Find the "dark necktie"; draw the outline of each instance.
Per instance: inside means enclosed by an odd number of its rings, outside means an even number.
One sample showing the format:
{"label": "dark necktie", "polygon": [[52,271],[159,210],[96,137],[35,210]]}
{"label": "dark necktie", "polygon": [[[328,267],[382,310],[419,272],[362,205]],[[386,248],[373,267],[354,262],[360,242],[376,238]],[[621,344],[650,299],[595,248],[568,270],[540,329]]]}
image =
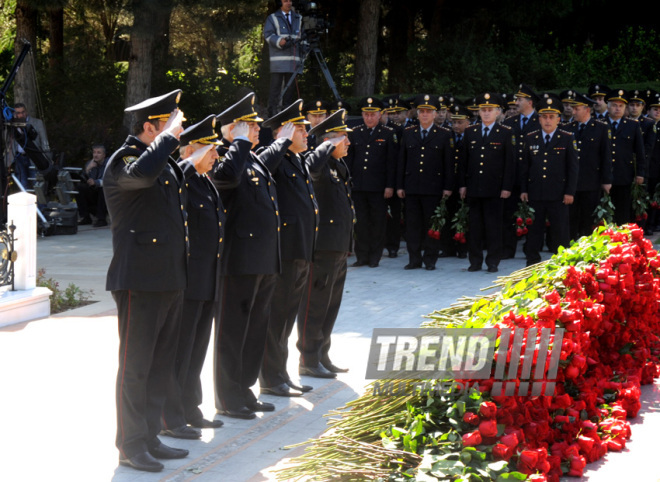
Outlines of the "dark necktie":
{"label": "dark necktie", "polygon": [[428,133],[426,129],[422,129],[422,140],[426,139]]}
{"label": "dark necktie", "polygon": [[546,134],[545,137],[545,145],[546,149],[548,145],[550,141],[550,139],[551,139],[549,134]]}
{"label": "dark necktie", "polygon": [[616,121],[615,120],[612,124],[612,128],[613,132],[616,131],[616,130],[618,126],[618,122]]}
{"label": "dark necktie", "polygon": [[581,123],[579,127],[578,134],[581,137],[585,127],[585,124]]}
{"label": "dark necktie", "polygon": [[483,139],[487,139],[489,132],[489,127],[485,127],[483,133]]}
{"label": "dark necktie", "polygon": [[292,33],[292,26],[291,22],[290,15],[288,12],[285,16],[289,29]]}
{"label": "dark necktie", "polygon": [[463,135],[458,135],[456,139],[456,142],[459,143],[462,141]]}
{"label": "dark necktie", "polygon": [[521,130],[525,130],[524,129],[528,120],[528,118],[526,117],[522,117],[522,121]]}

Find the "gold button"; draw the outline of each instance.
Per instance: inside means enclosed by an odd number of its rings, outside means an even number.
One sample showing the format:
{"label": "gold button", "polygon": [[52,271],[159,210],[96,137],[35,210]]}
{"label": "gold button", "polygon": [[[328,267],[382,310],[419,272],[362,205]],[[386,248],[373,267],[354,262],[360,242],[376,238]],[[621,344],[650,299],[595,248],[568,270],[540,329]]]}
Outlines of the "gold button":
{"label": "gold button", "polygon": [[180,195],[182,193],[182,189],[180,187],[179,192]]}
{"label": "gold button", "polygon": [[268,185],[269,187],[271,184],[269,180]]}
{"label": "gold button", "polygon": [[276,212],[275,212],[278,217],[279,213],[277,209]]}
{"label": "gold button", "polygon": [[370,148],[370,145],[365,146],[368,148]]}
{"label": "gold button", "polygon": [[274,201],[274,197],[271,196],[271,200]]}
{"label": "gold button", "polygon": [[481,163],[479,164],[482,166],[485,164]]}
{"label": "gold button", "polygon": [[335,222],[331,219],[330,222],[331,223]]}
{"label": "gold button", "polygon": [[219,226],[222,226],[222,224],[223,223],[219,222]]}
{"label": "gold button", "polygon": [[219,239],[219,243],[220,243],[224,240],[223,239],[221,236]]}
{"label": "gold button", "polygon": [[279,225],[277,231],[280,232],[280,228]]}
{"label": "gold button", "polygon": [[253,237],[253,234],[251,233],[248,235],[251,237]]}
{"label": "gold button", "polygon": [[217,258],[220,258],[220,254],[217,254]]}
{"label": "gold button", "polygon": [[310,194],[310,198],[313,199],[314,199],[314,198],[313,194]]}
{"label": "gold button", "polygon": [[315,209],[315,214],[318,215],[318,209]]}
{"label": "gold button", "polygon": [[546,178],[546,175],[543,175],[543,178]]}
{"label": "gold button", "polygon": [[423,172],[423,169],[420,169],[419,171],[420,173]]}
{"label": "gold button", "polygon": [[186,243],[187,242],[189,241],[189,240],[187,236],[185,238]]}
{"label": "gold button", "polygon": [[424,154],[422,154],[421,156],[423,159],[424,155]]}
{"label": "gold button", "polygon": [[202,204],[200,204],[200,208],[203,208],[205,206]]}
{"label": "gold button", "polygon": [[283,226],[286,226],[288,224],[285,222],[284,221]]}
{"label": "gold button", "polygon": [[168,185],[169,183],[168,179],[167,181],[166,179],[165,184]]}
{"label": "gold button", "polygon": [[365,154],[366,155],[370,154],[369,153],[368,150]]}
{"label": "gold button", "polygon": [[425,148],[426,147],[421,147],[421,150],[424,150]]}
{"label": "gold button", "polygon": [[485,155],[481,154],[481,158],[484,158],[484,156]]}
{"label": "gold button", "polygon": [[295,172],[292,177],[296,177],[296,176]]}
{"label": "gold button", "polygon": [[484,171],[479,171],[480,174],[484,173],[482,172]]}
{"label": "gold button", "polygon": [[182,211],[184,210],[184,206],[182,205],[180,206]]}
{"label": "gold button", "polygon": [[152,243],[155,243],[157,242],[157,239],[155,238],[154,237],[152,241],[154,242]]}
{"label": "gold button", "polygon": [[423,165],[423,162],[420,162],[420,165]]}
{"label": "gold button", "polygon": [[318,232],[318,227],[317,228],[316,226],[315,231]]}
{"label": "gold button", "polygon": [[188,225],[187,221],[185,221],[184,224],[185,227],[189,226]]}
{"label": "gold button", "polygon": [[366,170],[367,169],[367,165],[366,167],[365,165],[363,169]]}

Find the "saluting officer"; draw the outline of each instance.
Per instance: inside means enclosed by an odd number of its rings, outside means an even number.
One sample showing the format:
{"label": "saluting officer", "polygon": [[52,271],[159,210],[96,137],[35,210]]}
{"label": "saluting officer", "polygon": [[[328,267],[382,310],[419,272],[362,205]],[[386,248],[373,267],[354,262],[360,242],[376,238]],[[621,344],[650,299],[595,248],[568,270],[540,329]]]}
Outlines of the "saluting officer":
{"label": "saluting officer", "polygon": [[[277,280],[271,306],[266,347],[259,377],[261,393],[282,396],[299,396],[313,388],[309,386],[300,386],[292,381],[286,369],[288,354],[288,340],[293,328],[302,296],[307,283],[318,229],[319,213],[311,176],[302,153],[308,148],[306,128],[309,124],[302,112],[303,101],[299,99],[280,113],[264,122],[264,126],[272,129],[276,136],[288,136],[287,131],[292,131],[291,142],[284,157],[272,157],[266,164],[275,179],[281,222],[281,247],[282,271]],[[318,152],[309,152],[310,156],[329,156],[329,143]]]}
{"label": "saluting officer", "polygon": [[527,267],[541,261],[540,252],[543,246],[543,235],[545,228],[545,219],[549,219],[552,238],[558,246],[567,246],[570,241],[568,223],[568,206],[573,202],[578,180],[578,163],[577,146],[572,133],[558,128],[563,108],[562,100],[554,94],[545,94],[539,103],[540,130],[528,134],[525,138],[525,146],[520,175],[521,179],[521,200],[528,203],[535,212],[534,221],[529,230],[526,249]]}
{"label": "saluting officer", "polygon": [[[540,128],[539,117],[534,105],[539,101],[539,97],[531,87],[521,82],[517,91],[514,95],[515,101],[519,114],[508,118],[502,123],[512,128],[517,142],[517,148],[515,170],[522,161],[525,135]],[[514,222],[513,215],[517,208],[520,194],[519,176],[516,172],[511,196],[504,201],[502,224],[503,236],[502,259],[507,259],[515,257],[518,239]]]}
{"label": "saluting officer", "polygon": [[432,217],[442,198],[450,196],[454,181],[453,142],[450,130],[435,126],[434,121],[439,104],[437,96],[422,94],[415,99],[420,125],[405,129],[402,137],[397,168],[397,194],[401,199],[405,199],[406,238],[409,262],[403,269],[420,269],[423,262],[427,270],[434,270],[439,253],[439,241],[427,235]]}
{"label": "saluting officer", "polygon": [[179,392],[168,396],[163,410],[164,434],[178,438],[193,439],[201,437],[201,432],[194,428],[220,428],[224,423],[220,420],[206,420],[199,407],[202,402],[202,386],[200,378],[209,343],[219,295],[220,262],[223,244],[225,217],[224,209],[218,193],[207,175],[218,158],[216,147],[221,144],[215,131],[216,115],[210,115],[200,122],[187,128],[180,136],[181,143],[179,164],[188,178],[186,184],[189,240],[190,248],[188,259],[188,282],[184,295],[181,327],[175,361],[175,369]]}
{"label": "saluting officer", "polygon": [[638,122],[624,117],[626,107],[629,97],[627,92],[622,89],[614,89],[605,96],[608,112],[607,120],[609,124],[612,136],[613,185],[610,192],[612,202],[615,208],[615,223],[621,225],[631,221],[631,212],[632,204],[631,187],[632,183],[643,184],[646,173],[647,165],[645,156],[643,135]]}
{"label": "saluting officer", "polygon": [[611,133],[606,123],[595,119],[591,115],[591,109],[596,101],[575,91],[573,99],[573,111],[574,121],[565,128],[573,133],[577,144],[579,167],[577,187],[573,203],[569,206],[570,229],[570,237],[575,240],[582,236],[589,235],[593,230],[594,221],[593,214],[600,201],[601,190],[609,193],[612,183],[612,158]]}
{"label": "saluting officer", "polygon": [[347,258],[351,250],[355,215],[351,196],[350,173],[344,161],[350,142],[345,134],[351,131],[345,123],[345,110],[340,109],[309,132],[317,137],[319,143],[330,141],[334,146],[328,158],[310,156],[306,158],[313,181],[320,214],[319,230],[314,253],[314,259],[298,314],[298,338],[297,347],[300,352],[299,375],[321,378],[335,378],[337,373],[349,371],[334,365],[330,358],[331,335],[340,307],[347,270]]}
{"label": "saluting officer", "polygon": [[514,185],[515,165],[515,136],[512,128],[495,122],[502,109],[502,99],[498,94],[486,92],[477,98],[481,124],[468,127],[465,131],[462,163],[465,167],[465,178],[460,189],[462,198],[467,197],[469,208],[469,218],[468,255],[470,264],[468,271],[478,271],[482,269],[484,240],[487,251],[486,264],[489,272],[497,272],[501,254],[502,236],[503,202],[510,197]]}
{"label": "saluting officer", "polygon": [[250,150],[257,144],[261,119],[254,110],[254,93],[252,92],[217,116],[222,125],[223,145],[218,148],[220,160],[212,174],[213,181],[220,194],[227,213],[224,254],[221,261],[222,279],[222,291],[220,296],[219,321],[216,325],[215,366],[215,402],[218,413],[235,418],[251,419],[256,417],[255,411],[274,411],[274,405],[258,401],[250,388],[257,381],[264,351],[270,314],[270,305],[280,269],[280,225],[279,210],[274,180],[262,159],[272,155],[282,156],[292,141],[286,138],[276,140],[258,156]]}
{"label": "saluting officer", "polygon": [[359,103],[364,123],[355,128],[349,135],[350,144],[345,161],[352,176],[352,189],[357,221],[355,251],[357,260],[352,266],[363,266],[378,267],[385,243],[387,212],[386,200],[394,195],[396,168],[396,135],[394,131],[380,123],[381,111],[384,103],[374,97],[365,97]]}
{"label": "saluting officer", "polygon": [[104,173],[104,194],[112,222],[113,256],[108,270],[106,288],[111,291],[117,305],[119,329],[119,365],[116,387],[117,428],[116,445],[120,451],[119,463],[143,471],[157,472],[165,468],[156,458],[170,459],[188,456],[188,450],[171,448],[161,443],[157,436],[161,429],[161,411],[168,390],[175,385],[173,354],[176,350],[183,296],[187,278],[186,260],[188,249],[183,171],[169,155],[178,147],[183,113],[176,108],[182,91],[177,90],[165,95],[149,99],[125,110],[135,114],[134,135],[128,136],[122,147],[113,154]]}

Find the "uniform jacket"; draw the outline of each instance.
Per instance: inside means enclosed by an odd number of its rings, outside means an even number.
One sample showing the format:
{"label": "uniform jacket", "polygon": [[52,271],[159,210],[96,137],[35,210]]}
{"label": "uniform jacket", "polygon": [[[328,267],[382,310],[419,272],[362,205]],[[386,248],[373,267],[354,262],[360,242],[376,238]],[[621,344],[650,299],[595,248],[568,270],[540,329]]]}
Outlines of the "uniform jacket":
{"label": "uniform jacket", "polygon": [[355,212],[351,197],[350,174],[347,166],[343,159],[334,159],[331,154],[335,147],[328,143],[323,143],[315,149],[316,156],[307,156],[306,158],[313,181],[319,209],[320,219],[316,247],[316,251],[327,251],[350,252],[352,248],[353,230],[355,219]]}
{"label": "uniform jacket", "polygon": [[426,139],[422,140],[421,135],[421,128],[417,126],[405,129],[400,144],[397,171],[397,189],[404,189],[407,195],[442,195],[442,190],[451,190],[454,183],[454,150],[452,133],[446,129],[433,125],[429,129]]}
{"label": "uniform jacket", "polygon": [[515,136],[511,127],[494,123],[487,139],[482,139],[482,125],[474,125],[466,128],[463,140],[462,159],[465,175],[463,182],[458,183],[467,188],[467,197],[479,198],[490,197],[495,197],[499,198],[502,190],[511,191],[514,187],[516,144]]}
{"label": "uniform jacket", "polygon": [[[224,248],[221,271],[223,275],[280,274],[280,226],[279,211],[275,182],[265,164],[251,149],[251,144],[248,140],[238,139],[230,144],[224,140],[222,145],[218,147],[220,159],[213,171],[212,179],[219,192],[227,213]],[[284,155],[277,150],[283,148],[282,140],[278,140],[264,150],[263,156]]]}
{"label": "uniform jacket", "polygon": [[309,169],[302,156],[287,151],[284,156],[271,156],[266,164],[275,179],[280,216],[281,226],[280,236],[281,242],[281,255],[283,260],[303,259],[311,263],[319,219],[318,206]]}
{"label": "uniform jacket", "polygon": [[527,134],[536,130],[540,129],[539,116],[536,111],[530,116],[529,116],[524,128],[521,128],[521,118],[523,116],[519,114],[508,118],[503,121],[503,124],[512,128],[513,132],[516,137],[516,157],[514,179],[514,189],[519,186],[519,175],[518,173],[519,165],[522,161],[524,150],[524,141]]}
{"label": "uniform jacket", "polygon": [[221,259],[224,243],[224,231],[226,214],[218,192],[208,177],[197,173],[193,165],[183,161],[179,163],[188,178],[186,182],[189,243],[188,270],[188,284],[184,295],[186,299],[203,301],[218,300]]}
{"label": "uniform jacket", "polygon": [[638,122],[633,120],[621,118],[616,130],[611,129],[611,119],[608,120],[612,134],[612,152],[613,174],[613,185],[622,185],[629,186],[633,181],[636,176],[645,177],[647,172],[647,164],[645,156],[643,135]]}
{"label": "uniform jacket", "polygon": [[[649,173],[648,175],[649,179],[657,180],[660,176],[660,136],[656,134],[655,139],[650,156],[649,157]],[[650,193],[654,193],[655,186],[649,186]],[[656,124],[656,133],[659,127],[660,122]]]}
{"label": "uniform jacket", "polygon": [[545,147],[544,132],[540,130],[529,133],[525,138],[525,146],[520,175],[521,192],[526,193],[531,201],[562,201],[565,194],[575,196],[578,179],[578,156],[577,145],[571,132],[557,128],[547,147]]}
{"label": "uniform jacket", "polygon": [[379,124],[375,127],[373,133],[363,123],[348,135],[351,143],[345,160],[352,177],[354,191],[381,192],[386,188],[394,188],[396,184],[396,150],[397,144],[396,135],[393,129]]}
{"label": "uniform jacket", "polygon": [[647,167],[651,159],[650,158],[651,154],[654,147],[657,134],[656,129],[655,122],[647,117],[641,117],[638,119],[636,119],[640,126],[643,135],[644,143],[644,149],[646,156]]}
{"label": "uniform jacket", "polygon": [[601,184],[612,184],[612,158],[611,135],[608,124],[591,118],[586,124],[582,133],[579,133],[579,122],[575,121],[567,126],[565,130],[572,132],[576,140],[578,151],[579,169],[577,191],[596,191],[601,189]]}
{"label": "uniform jacket", "polygon": [[269,46],[270,64],[270,72],[284,73],[291,72],[295,72],[302,61],[300,49],[300,45],[289,42],[283,48],[279,44],[283,38],[291,38],[295,40],[300,40],[301,34],[301,23],[302,19],[301,15],[291,10],[291,28],[289,28],[286,17],[280,8],[278,11],[268,16],[264,28],[264,37]]}
{"label": "uniform jacket", "polygon": [[187,232],[186,223],[184,173],[169,155],[179,146],[179,140],[168,134],[160,134],[149,147],[135,136],[129,136],[122,147],[108,161],[104,176],[104,194],[112,223],[113,256],[107,274],[106,290],[129,290],[152,291],[183,290],[186,286]]}

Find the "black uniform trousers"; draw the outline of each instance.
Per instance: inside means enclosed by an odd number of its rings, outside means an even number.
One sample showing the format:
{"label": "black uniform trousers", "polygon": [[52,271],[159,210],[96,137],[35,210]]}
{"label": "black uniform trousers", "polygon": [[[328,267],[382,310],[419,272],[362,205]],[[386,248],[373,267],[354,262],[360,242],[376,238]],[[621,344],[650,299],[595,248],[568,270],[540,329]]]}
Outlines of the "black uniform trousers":
{"label": "black uniform trousers", "polygon": [[517,250],[518,237],[516,233],[517,228],[514,223],[515,220],[513,216],[518,207],[518,203],[520,199],[520,191],[519,187],[514,187],[509,197],[503,200],[503,206],[502,229],[503,241],[501,257],[505,259],[510,258],[514,258]]}
{"label": "black uniform trousers", "polygon": [[[529,200],[529,206],[535,210],[535,214],[534,222],[529,229],[525,251],[527,259],[527,265],[535,264],[541,261],[540,253],[542,249],[544,240],[544,233],[546,226],[546,217],[550,224],[549,229],[553,242],[556,247],[563,246],[568,246],[570,241],[569,226],[569,213],[568,206],[564,204],[562,200],[556,201],[535,201]],[[557,249],[550,249],[555,253]]]}
{"label": "black uniform trousers", "polygon": [[455,231],[452,227],[453,220],[457,213],[460,207],[460,198],[458,192],[454,192],[446,201],[447,215],[446,221],[441,232],[440,244],[444,257],[460,255],[464,257],[467,253],[467,248],[466,244],[457,242],[453,238]]}
{"label": "black uniform trousers", "polygon": [[590,235],[593,230],[595,222],[594,217],[594,212],[599,204],[601,195],[600,190],[594,191],[580,191],[576,192],[573,203],[569,207],[570,238],[576,240],[583,236]]}
{"label": "black uniform trousers", "polygon": [[300,366],[316,367],[319,363],[330,363],[329,352],[331,344],[331,336],[336,320],[342,299],[347,270],[347,259],[348,253],[335,251],[316,251],[314,257],[307,285],[300,306],[297,325],[298,331],[298,338],[297,347],[300,352]]}
{"label": "black uniform trousers", "polygon": [[[280,97],[284,88],[293,74],[292,72],[270,72],[270,87],[268,105],[269,116],[272,116],[276,114],[281,110],[279,105]],[[282,108],[286,107],[292,104],[295,99],[296,87],[296,81],[294,81],[288,89],[284,93],[282,100]]]}
{"label": "black uniform trousers", "polygon": [[387,204],[382,192],[353,191],[352,194],[355,210],[356,219],[355,232],[355,252],[357,261],[369,264],[376,263],[380,261],[385,243],[385,239],[387,220]]}
{"label": "black uniform trousers", "polygon": [[204,417],[199,407],[202,402],[202,386],[200,378],[210,340],[214,317],[217,311],[217,302],[212,300],[208,301],[184,299],[183,303],[182,316],[175,361],[175,374],[179,389],[180,405],[176,403],[177,398],[168,396],[163,411],[163,424],[165,428],[176,428]]}
{"label": "black uniform trousers", "polygon": [[237,410],[257,400],[249,388],[256,383],[262,362],[270,314],[270,306],[278,274],[259,274],[227,276],[222,277],[222,293],[216,325],[215,364],[215,405],[218,410]]}
{"label": "black uniform trousers", "polygon": [[402,230],[402,220],[401,216],[402,206],[402,200],[395,194],[385,201],[389,209],[389,215],[387,216],[386,227],[386,237],[385,246],[388,252],[399,252]]}
{"label": "black uniform trousers", "polygon": [[117,290],[111,292],[118,308],[118,319],[120,343],[119,348],[119,366],[116,385],[117,423],[116,445],[122,457],[129,458],[161,444],[157,437],[161,429],[161,414],[168,390],[176,385],[174,374],[174,354],[176,349],[180,323],[183,294],[183,290],[153,292],[128,290]]}
{"label": "black uniform trousers", "polygon": [[497,268],[501,259],[502,239],[502,231],[503,199],[499,197],[488,197],[486,198],[468,198],[469,212],[469,225],[468,250],[470,266],[481,268],[484,259],[483,254],[484,240],[487,252],[486,259],[486,266]]}
{"label": "black uniform trousers", "polygon": [[439,254],[440,242],[428,236],[428,231],[431,225],[431,218],[441,200],[441,195],[406,195],[405,202],[406,232],[406,243],[409,256],[409,264],[416,266],[421,266],[422,262],[427,266],[435,266]]}
{"label": "black uniform trousers", "polygon": [[277,280],[270,310],[270,319],[263,360],[259,377],[260,387],[272,387],[283,384],[290,380],[286,367],[288,356],[288,340],[293,329],[303,295],[308,284],[311,263],[303,259],[282,260],[282,273]]}
{"label": "black uniform trousers", "polygon": [[630,185],[612,185],[610,192],[610,197],[615,209],[614,218],[615,225],[622,225],[631,222],[632,198]]}

